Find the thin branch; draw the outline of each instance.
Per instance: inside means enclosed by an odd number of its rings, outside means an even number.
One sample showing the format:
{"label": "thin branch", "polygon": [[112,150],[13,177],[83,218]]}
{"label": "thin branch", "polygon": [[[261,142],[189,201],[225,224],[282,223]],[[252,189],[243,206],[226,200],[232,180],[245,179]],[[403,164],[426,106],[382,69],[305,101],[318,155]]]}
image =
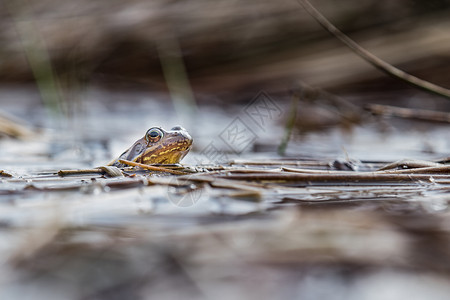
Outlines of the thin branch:
{"label": "thin branch", "polygon": [[185,175],[190,174],[190,173],[174,170],[162,167],[158,167],[144,164],[134,162],[126,160],[119,159],[119,162],[123,164],[130,165],[128,166],[140,167],[140,168],[152,171],[157,171],[170,173],[176,175]]}
{"label": "thin branch", "polygon": [[450,113],[420,109],[416,109],[396,107],[387,105],[370,104],[366,106],[367,110],[374,114],[390,116],[419,120],[429,121],[433,122],[450,123]]}
{"label": "thin branch", "polygon": [[443,97],[450,100],[450,90],[416,77],[401,70],[391,65],[364,49],[333,25],[316,9],[310,4],[308,0],[296,0],[321,26],[322,26],[329,32],[347,46],[359,56],[380,70],[393,77],[401,80],[409,84],[429,92]]}
{"label": "thin branch", "polygon": [[295,173],[274,173],[270,174],[265,173],[257,174],[237,174],[219,175],[216,177],[234,180],[259,181],[268,182],[297,182],[295,183],[327,182],[398,182],[425,181],[431,182],[435,180],[450,180],[450,175],[434,174],[427,175],[423,174],[395,174],[370,172],[360,173],[336,174],[317,174]]}

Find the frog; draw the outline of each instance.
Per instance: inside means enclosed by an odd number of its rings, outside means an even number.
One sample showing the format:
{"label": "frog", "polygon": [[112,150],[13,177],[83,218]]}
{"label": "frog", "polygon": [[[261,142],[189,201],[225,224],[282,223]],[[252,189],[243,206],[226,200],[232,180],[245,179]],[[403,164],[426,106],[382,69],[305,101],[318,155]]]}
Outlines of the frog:
{"label": "frog", "polygon": [[112,166],[120,168],[126,167],[127,165],[119,162],[119,160],[126,160],[149,165],[152,164],[177,164],[185,157],[192,147],[193,139],[187,131],[181,126],[178,125],[167,131],[160,127],[152,127],[148,129],[143,137],[135,142],[132,146],[123,152],[118,158],[111,161],[107,166]]}

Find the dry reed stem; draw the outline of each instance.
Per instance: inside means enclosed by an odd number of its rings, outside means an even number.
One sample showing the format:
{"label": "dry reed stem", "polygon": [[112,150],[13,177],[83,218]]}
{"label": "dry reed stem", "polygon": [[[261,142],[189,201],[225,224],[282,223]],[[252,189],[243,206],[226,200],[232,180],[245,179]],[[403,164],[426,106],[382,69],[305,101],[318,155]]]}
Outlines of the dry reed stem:
{"label": "dry reed stem", "polygon": [[143,164],[130,161],[127,160],[119,159],[119,162],[123,164],[126,164],[130,166],[139,167],[143,169],[154,171],[166,172],[169,173],[176,175],[187,175],[191,173],[179,171],[166,168],[162,167],[159,167]]}
{"label": "dry reed stem", "polygon": [[81,175],[88,174],[103,174],[105,173],[102,169],[98,168],[94,168],[92,169],[71,170],[59,170],[58,173],[59,176]]}
{"label": "dry reed stem", "polygon": [[372,65],[390,76],[408,83],[411,85],[434,94],[441,96],[450,101],[450,90],[440,86],[416,77],[401,70],[391,65],[379,58],[360,46],[337,28],[330,22],[307,0],[297,0],[300,5],[323,27],[330,33],[348,47],[359,56]]}
{"label": "dry reed stem", "polygon": [[430,121],[435,122],[450,123],[450,113],[430,110],[418,109],[404,108],[391,106],[389,105],[370,104],[366,106],[366,109],[375,114],[382,115],[392,116],[396,117],[412,119]]}
{"label": "dry reed stem", "polygon": [[301,182],[326,182],[331,181],[354,182],[366,182],[370,181],[377,182],[389,181],[400,182],[405,181],[407,182],[423,180],[428,181],[432,181],[435,179],[445,179],[450,180],[450,175],[440,175],[431,174],[433,175],[415,174],[394,174],[369,172],[363,173],[358,173],[348,172],[348,174],[301,174],[277,173],[267,174],[269,173],[261,174],[232,174],[219,176],[219,178],[223,178],[235,180],[266,181],[272,182],[275,181],[290,182],[294,181]]}

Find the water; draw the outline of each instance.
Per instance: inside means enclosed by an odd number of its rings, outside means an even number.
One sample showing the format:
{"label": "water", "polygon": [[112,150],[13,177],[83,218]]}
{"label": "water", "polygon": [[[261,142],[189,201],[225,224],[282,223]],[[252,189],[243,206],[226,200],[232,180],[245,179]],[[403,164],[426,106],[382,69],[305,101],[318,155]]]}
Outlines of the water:
{"label": "water", "polygon": [[[294,133],[284,158],[276,152],[283,134],[288,101],[277,101],[281,113],[260,126],[247,112],[248,106],[233,104],[218,106],[203,104],[198,107],[197,115],[178,115],[171,102],[161,95],[132,91],[114,91],[97,88],[90,90],[62,116],[50,116],[31,88],[0,88],[1,111],[22,119],[34,131],[32,135],[16,139],[0,138],[0,169],[10,172],[13,176],[0,178],[0,214],[1,300],[33,295],[32,299],[50,299],[109,298],[114,293],[119,298],[136,298],[157,294],[163,298],[212,298],[273,299],[273,295],[284,295],[288,298],[373,299],[380,289],[385,300],[409,296],[419,300],[425,295],[434,295],[437,300],[448,294],[445,275],[449,269],[448,254],[448,223],[449,181],[437,180],[389,183],[321,182],[304,182],[287,185],[274,182],[253,186],[246,182],[222,181],[211,185],[197,181],[176,186],[167,175],[138,172],[130,177],[110,178],[97,174],[61,177],[56,174],[61,169],[91,168],[104,164],[121,153],[153,126],[172,127],[182,119],[188,120],[182,124],[194,138],[194,148],[182,163],[191,166],[216,163],[219,157],[237,161],[235,167],[268,171],[277,170],[286,162],[298,161],[296,168],[331,169],[335,160],[350,161],[362,171],[373,171],[384,163],[406,158],[431,160],[448,155],[450,137],[448,127],[443,125],[373,119],[346,130],[336,127],[317,132]],[[248,145],[236,144],[230,135],[237,124],[248,129]],[[404,287],[415,286],[414,293]]]}

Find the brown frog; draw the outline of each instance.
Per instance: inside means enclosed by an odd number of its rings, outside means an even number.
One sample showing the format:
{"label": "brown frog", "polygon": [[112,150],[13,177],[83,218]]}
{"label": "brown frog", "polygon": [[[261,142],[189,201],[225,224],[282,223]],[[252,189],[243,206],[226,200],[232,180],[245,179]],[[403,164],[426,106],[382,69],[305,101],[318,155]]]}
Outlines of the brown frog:
{"label": "brown frog", "polygon": [[175,126],[170,131],[166,131],[160,127],[151,127],[146,133],[144,137],[136,141],[129,149],[122,153],[119,157],[108,164],[110,166],[120,167],[128,166],[121,163],[117,160],[122,159],[144,164],[175,164],[180,162],[184,158],[191,148],[193,140],[187,131],[182,126]]}

